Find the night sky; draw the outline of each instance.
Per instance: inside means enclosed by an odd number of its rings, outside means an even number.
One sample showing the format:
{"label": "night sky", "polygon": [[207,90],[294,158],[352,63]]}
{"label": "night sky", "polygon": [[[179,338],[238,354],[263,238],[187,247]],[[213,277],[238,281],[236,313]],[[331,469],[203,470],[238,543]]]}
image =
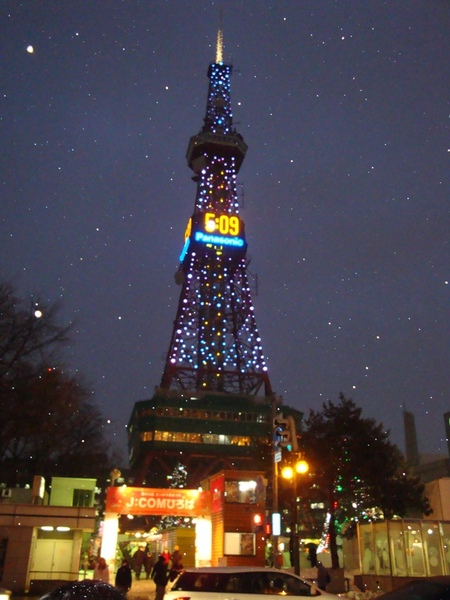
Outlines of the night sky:
{"label": "night sky", "polygon": [[225,62],[233,64],[232,99],[235,126],[250,146],[238,179],[251,263],[253,300],[272,385],[285,403],[307,413],[343,392],[391,432],[391,440],[404,449],[403,409],[414,412],[421,453],[446,452],[443,412],[450,410],[450,202],[450,2],[442,0],[225,0],[221,3],[207,0],[48,0],[34,1],[2,0],[0,7],[1,104],[0,213],[0,277],[13,283],[23,297],[35,292],[49,302],[62,301],[61,321],[76,323],[65,360],[67,371],[80,373],[89,383],[110,432],[125,450],[127,424],[136,401],[150,398],[160,381],[181,288],[174,281],[187,221],[193,210],[196,191],[185,157],[189,138],[200,131],[206,109],[208,64],[214,61],[221,4]]}

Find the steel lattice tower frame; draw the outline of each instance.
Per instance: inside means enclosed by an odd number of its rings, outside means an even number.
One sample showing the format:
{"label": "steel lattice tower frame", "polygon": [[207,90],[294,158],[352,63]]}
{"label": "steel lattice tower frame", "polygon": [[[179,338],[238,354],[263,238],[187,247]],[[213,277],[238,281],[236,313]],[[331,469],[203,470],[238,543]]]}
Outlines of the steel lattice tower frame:
{"label": "steel lattice tower frame", "polygon": [[204,124],[201,131],[190,139],[186,157],[197,187],[193,213],[188,222],[176,280],[182,287],[162,378],[151,399],[136,402],[128,426],[129,459],[135,485],[164,486],[179,461],[187,468],[190,486],[196,487],[209,476],[222,470],[271,470],[271,440],[274,411],[281,400],[273,394],[255,320],[247,271],[245,227],[239,215],[239,201],[237,191],[237,176],[248,147],[233,125],[230,97],[230,82],[232,67],[222,62],[222,31],[219,27],[216,59],[208,68],[209,86]]}
{"label": "steel lattice tower frame", "polygon": [[222,31],[219,27],[216,61],[210,64],[208,72],[209,86],[204,124],[200,133],[191,138],[187,152],[188,163],[194,174],[193,179],[198,184],[193,214],[189,221],[185,236],[185,243],[176,280],[182,287],[170,344],[160,385],[162,389],[198,390],[257,395],[263,388],[265,397],[273,395],[254,314],[247,271],[245,227],[239,216],[239,204],[236,179],[248,147],[233,125],[230,95],[231,66],[222,62]]}

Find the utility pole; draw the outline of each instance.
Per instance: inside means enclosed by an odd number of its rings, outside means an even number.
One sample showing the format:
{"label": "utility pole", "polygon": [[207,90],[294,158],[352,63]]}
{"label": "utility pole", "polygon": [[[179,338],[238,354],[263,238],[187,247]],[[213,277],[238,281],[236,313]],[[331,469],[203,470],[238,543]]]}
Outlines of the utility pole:
{"label": "utility pole", "polygon": [[272,478],[272,531],[271,539],[272,545],[272,557],[273,567],[280,568],[279,553],[279,532],[274,528],[279,525],[281,528],[281,518],[279,514],[278,481],[278,465],[281,460],[281,448],[278,443],[277,435],[277,431],[279,427],[277,421],[277,399],[275,395],[272,396],[272,422],[273,426],[272,433],[272,457],[273,461],[272,470],[273,477]]}

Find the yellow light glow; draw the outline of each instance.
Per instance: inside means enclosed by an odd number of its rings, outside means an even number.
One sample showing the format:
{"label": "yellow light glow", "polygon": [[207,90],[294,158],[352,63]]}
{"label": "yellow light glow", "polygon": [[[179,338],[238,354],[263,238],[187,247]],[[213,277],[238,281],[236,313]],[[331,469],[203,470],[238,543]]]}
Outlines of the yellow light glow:
{"label": "yellow light glow", "polygon": [[294,470],[289,466],[282,468],[281,474],[284,479],[292,479],[294,475]]}
{"label": "yellow light glow", "polygon": [[223,61],[223,33],[222,28],[220,25],[217,36],[216,53],[216,63],[222,63]]}
{"label": "yellow light glow", "polygon": [[309,471],[309,467],[308,463],[304,460],[303,460],[296,462],[295,468],[296,472],[300,474],[304,474],[308,472]]}
{"label": "yellow light glow", "polygon": [[215,221],[214,218],[208,218],[208,212],[207,215],[205,219],[205,229],[206,231],[211,233],[215,231],[216,227]]}

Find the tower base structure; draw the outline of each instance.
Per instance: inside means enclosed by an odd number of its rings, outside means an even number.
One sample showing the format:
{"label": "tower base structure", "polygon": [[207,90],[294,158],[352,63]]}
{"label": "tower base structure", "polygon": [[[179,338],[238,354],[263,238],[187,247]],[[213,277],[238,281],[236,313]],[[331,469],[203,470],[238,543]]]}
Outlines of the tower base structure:
{"label": "tower base structure", "polygon": [[190,392],[157,388],[152,399],[137,402],[134,407],[129,425],[130,466],[134,477],[133,484],[141,486],[162,487],[166,486],[177,464],[183,464],[187,472],[186,484],[190,487],[195,487],[212,474],[222,470],[240,470],[259,469],[266,472],[271,466],[271,446],[272,418],[274,397],[231,394],[207,391]]}

